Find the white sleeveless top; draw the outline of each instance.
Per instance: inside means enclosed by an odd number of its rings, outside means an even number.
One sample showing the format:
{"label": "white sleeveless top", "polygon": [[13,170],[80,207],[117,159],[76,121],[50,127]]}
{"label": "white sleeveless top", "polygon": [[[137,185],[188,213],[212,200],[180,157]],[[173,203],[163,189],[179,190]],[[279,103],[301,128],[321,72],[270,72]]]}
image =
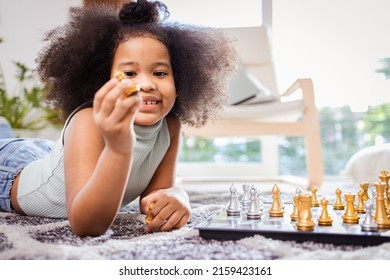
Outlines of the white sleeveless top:
{"label": "white sleeveless top", "polygon": [[[65,190],[64,167],[63,143],[62,137],[56,141],[50,154],[39,160],[29,163],[20,173],[17,198],[20,207],[27,215],[34,216],[40,216],[60,218],[67,218]],[[135,146],[130,176],[121,206],[122,207],[136,199],[146,189],[156,170],[167,151],[170,144],[170,139],[168,127],[165,117],[153,126],[144,126],[134,125],[137,140]]]}

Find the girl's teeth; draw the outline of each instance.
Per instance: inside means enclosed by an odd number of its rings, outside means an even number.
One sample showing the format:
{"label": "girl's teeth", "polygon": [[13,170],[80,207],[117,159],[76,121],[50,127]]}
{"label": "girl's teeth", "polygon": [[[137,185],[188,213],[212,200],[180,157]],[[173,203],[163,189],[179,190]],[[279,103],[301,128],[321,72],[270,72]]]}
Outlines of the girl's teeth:
{"label": "girl's teeth", "polygon": [[157,101],[147,101],[143,102],[145,105],[153,105],[157,104]]}

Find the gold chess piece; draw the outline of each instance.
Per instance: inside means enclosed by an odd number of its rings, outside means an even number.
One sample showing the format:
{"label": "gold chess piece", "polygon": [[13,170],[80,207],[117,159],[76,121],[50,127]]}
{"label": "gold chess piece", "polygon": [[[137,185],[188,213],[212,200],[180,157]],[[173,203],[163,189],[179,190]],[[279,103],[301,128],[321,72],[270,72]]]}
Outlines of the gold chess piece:
{"label": "gold chess piece", "polygon": [[276,183],[272,189],[273,197],[272,195],[273,200],[272,205],[268,212],[270,217],[283,217],[283,214],[284,212],[281,206],[280,199],[280,190]]}
{"label": "gold chess piece", "polygon": [[311,188],[312,194],[312,201],[311,206],[314,207],[319,207],[320,204],[318,200],[317,199],[317,194],[316,196],[318,189],[316,186],[314,186]]}
{"label": "gold chess piece", "polygon": [[[130,95],[138,93],[141,89],[139,85],[132,85],[126,90],[125,95],[126,97],[130,96]],[[121,81],[125,79],[125,76],[123,72],[118,70],[114,73],[114,77],[120,81]]]}
{"label": "gold chess piece", "polygon": [[321,201],[322,211],[320,216],[318,219],[318,225],[323,226],[331,226],[333,221],[331,218],[327,209],[329,202],[326,198],[323,198]]}
{"label": "gold chess piece", "polygon": [[389,185],[389,181],[390,177],[387,170],[386,169],[382,169],[384,170],[381,170],[380,175],[378,176],[381,181],[381,182],[385,182],[387,186]]}
{"label": "gold chess piece", "polygon": [[378,177],[379,177],[380,181],[385,183],[384,198],[385,208],[388,209],[390,205],[390,199],[388,194],[389,188],[389,181],[390,177],[387,170],[383,169]]}
{"label": "gold chess piece", "polygon": [[360,190],[357,195],[358,195],[358,203],[356,207],[356,212],[360,214],[362,214],[366,212],[365,209],[364,198],[364,194],[362,190]]}
{"label": "gold chess piece", "polygon": [[301,231],[310,231],[314,230],[315,224],[312,220],[311,206],[312,200],[312,195],[310,194],[301,194],[299,197],[299,205],[298,216],[299,214],[298,220],[296,224],[297,225],[297,229]]}
{"label": "gold chess piece", "polygon": [[390,221],[387,215],[384,202],[384,194],[386,183],[382,181],[383,182],[376,182],[375,185],[377,191],[375,192],[377,193],[376,198],[376,206],[375,210],[374,221],[378,224],[378,228],[381,229],[386,229],[390,228]]}
{"label": "gold chess piece", "polygon": [[346,193],[348,194],[345,194],[345,199],[347,203],[345,212],[342,216],[344,224],[345,223],[350,224],[354,224],[358,223],[360,217],[357,214],[355,210],[354,203],[355,199],[355,195],[350,193]]}
{"label": "gold chess piece", "polygon": [[293,197],[294,207],[292,214],[290,216],[292,221],[297,221],[299,217],[298,211],[299,207],[299,203],[300,197],[299,199],[300,194],[297,194]]}
{"label": "gold chess piece", "polygon": [[365,203],[368,199],[369,200],[368,190],[369,186],[369,183],[367,182],[362,182],[360,185],[360,187],[363,193],[363,200]]}
{"label": "gold chess piece", "polygon": [[336,191],[336,200],[333,205],[333,209],[338,210],[343,210],[345,209],[345,205],[342,200],[341,196],[342,192],[340,188],[337,188]]}
{"label": "gold chess piece", "polygon": [[152,213],[152,208],[154,207],[154,203],[152,202],[149,206],[148,212],[147,213],[147,217],[146,215],[145,220],[146,224],[148,224],[153,220],[154,216]]}

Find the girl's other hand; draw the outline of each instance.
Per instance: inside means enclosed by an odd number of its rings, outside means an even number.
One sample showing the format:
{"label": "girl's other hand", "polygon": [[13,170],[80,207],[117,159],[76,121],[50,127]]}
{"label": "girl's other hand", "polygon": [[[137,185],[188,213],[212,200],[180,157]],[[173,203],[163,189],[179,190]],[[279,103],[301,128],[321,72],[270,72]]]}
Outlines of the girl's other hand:
{"label": "girl's other hand", "polygon": [[170,187],[172,188],[158,190],[144,197],[141,201],[141,212],[146,214],[148,213],[150,204],[154,203],[154,207],[150,210],[153,217],[153,219],[146,227],[146,232],[167,231],[180,228],[187,223],[191,215],[189,199],[188,194],[182,189],[178,187]]}

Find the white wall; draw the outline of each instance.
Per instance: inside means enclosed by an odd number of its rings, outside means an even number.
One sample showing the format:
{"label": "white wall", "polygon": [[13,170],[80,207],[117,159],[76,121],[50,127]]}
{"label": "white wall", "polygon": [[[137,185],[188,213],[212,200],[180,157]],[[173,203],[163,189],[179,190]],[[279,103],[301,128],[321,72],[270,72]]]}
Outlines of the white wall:
{"label": "white wall", "polygon": [[12,79],[15,73],[15,69],[11,61],[18,61],[26,64],[31,67],[35,67],[35,59],[39,51],[43,45],[42,40],[45,33],[52,28],[63,23],[67,20],[67,11],[70,6],[77,6],[81,5],[81,0],[25,0],[0,0],[0,37],[4,40],[0,45],[0,63],[6,78],[7,87],[11,89],[13,85]]}
{"label": "white wall", "polygon": [[390,1],[382,0],[277,0],[273,2],[273,32],[275,61],[280,90],[286,89],[296,78],[309,77],[313,79],[317,104],[319,106],[338,106],[349,105],[355,110],[362,111],[366,110],[368,105],[377,105],[390,100],[390,81],[381,74],[374,72],[383,65],[378,61],[384,57],[390,57]]}

